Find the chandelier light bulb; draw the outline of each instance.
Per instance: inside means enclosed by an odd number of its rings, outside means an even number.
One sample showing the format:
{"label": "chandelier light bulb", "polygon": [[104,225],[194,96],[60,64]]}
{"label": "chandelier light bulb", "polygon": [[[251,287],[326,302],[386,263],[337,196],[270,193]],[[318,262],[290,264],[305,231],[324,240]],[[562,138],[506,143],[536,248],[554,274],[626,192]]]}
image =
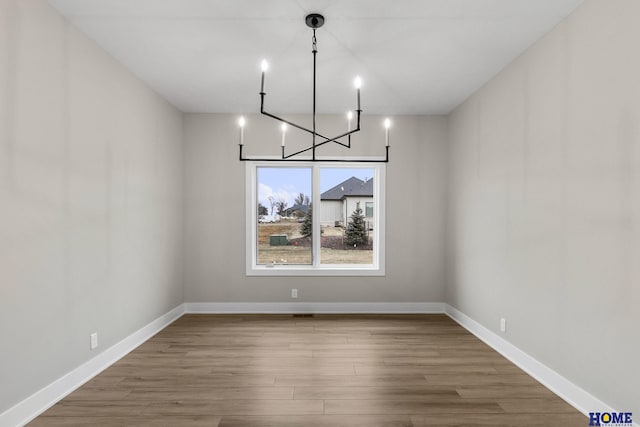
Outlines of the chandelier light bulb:
{"label": "chandelier light bulb", "polygon": [[[239,145],[242,146],[244,143],[244,133],[245,119],[242,115],[238,120],[239,127],[240,131],[239,140]],[[240,147],[241,148],[242,150],[242,147]]]}
{"label": "chandelier light bulb", "polygon": [[263,59],[261,63],[261,67],[262,71],[261,76],[261,88],[260,93],[263,94],[265,93],[264,89],[265,79],[265,72],[267,71],[268,67],[268,62],[265,60],[267,59]]}
{"label": "chandelier light bulb", "polygon": [[348,123],[347,129],[349,133],[351,131],[353,115],[353,111],[348,111],[347,114],[347,125]]}
{"label": "chandelier light bulb", "polygon": [[389,147],[389,129],[391,125],[391,122],[389,118],[385,118],[384,122],[385,134],[385,147]]}
{"label": "chandelier light bulb", "polygon": [[357,95],[357,105],[356,109],[360,112],[361,111],[360,94],[360,90],[362,83],[362,81],[360,77],[358,75],[354,80],[354,85],[356,89]]}
{"label": "chandelier light bulb", "polygon": [[287,124],[283,122],[281,125],[282,134],[281,145],[284,151],[285,143],[285,137],[287,126]]}

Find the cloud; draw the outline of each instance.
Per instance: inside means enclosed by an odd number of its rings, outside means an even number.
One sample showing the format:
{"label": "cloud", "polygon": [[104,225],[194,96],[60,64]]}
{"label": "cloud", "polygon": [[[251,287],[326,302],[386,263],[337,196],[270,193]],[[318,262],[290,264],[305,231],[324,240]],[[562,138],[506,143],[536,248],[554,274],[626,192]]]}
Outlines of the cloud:
{"label": "cloud", "polygon": [[273,189],[270,187],[262,183],[258,183],[258,202],[266,206],[268,206],[269,205],[268,200],[269,196],[273,194],[274,194]]}
{"label": "cloud", "polygon": [[262,183],[258,183],[258,202],[270,209],[270,205],[269,198],[271,195],[277,201],[281,199],[285,200],[288,206],[292,206],[296,197],[298,196],[299,192],[292,191],[288,191],[284,189],[279,189],[275,190],[271,187],[267,185]]}

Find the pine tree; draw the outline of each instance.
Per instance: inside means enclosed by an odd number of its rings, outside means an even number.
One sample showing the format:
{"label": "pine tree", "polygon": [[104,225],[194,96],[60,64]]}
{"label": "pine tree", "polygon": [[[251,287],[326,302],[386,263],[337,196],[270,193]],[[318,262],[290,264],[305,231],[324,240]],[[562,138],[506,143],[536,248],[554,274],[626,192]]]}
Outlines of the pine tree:
{"label": "pine tree", "polygon": [[360,245],[366,245],[368,242],[368,238],[365,220],[362,210],[360,207],[360,203],[358,202],[354,211],[351,216],[351,220],[348,224],[345,231],[345,241],[347,244],[355,246]]}
{"label": "pine tree", "polygon": [[301,226],[300,231],[303,237],[308,237],[308,238],[312,236],[312,207],[310,206],[309,205],[308,209]]}

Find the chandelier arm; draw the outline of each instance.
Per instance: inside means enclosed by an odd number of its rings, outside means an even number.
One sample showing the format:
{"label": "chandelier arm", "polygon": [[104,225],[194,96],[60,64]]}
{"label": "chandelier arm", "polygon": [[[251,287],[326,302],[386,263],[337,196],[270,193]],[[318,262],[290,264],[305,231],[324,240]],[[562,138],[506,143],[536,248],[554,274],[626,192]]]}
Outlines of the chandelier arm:
{"label": "chandelier arm", "polygon": [[345,133],[335,137],[328,137],[322,134],[315,132],[312,130],[280,117],[268,112],[261,108],[261,114],[274,119],[301,130],[324,139],[324,141],[320,143],[315,144],[316,148],[329,142],[334,142],[345,147],[350,148],[350,145],[341,142],[336,140],[350,135],[361,130],[360,127],[359,120],[357,124],[358,126],[354,129]]}
{"label": "chandelier arm", "polygon": [[[380,158],[362,159],[336,158],[307,159],[301,159],[300,162],[331,162],[360,163],[389,163],[389,146],[385,146],[385,157]],[[244,146],[240,145],[240,153],[239,160],[244,161],[273,162],[290,162],[289,158],[249,157],[243,157],[243,147]]]}
{"label": "chandelier arm", "polygon": [[352,130],[331,138],[329,138],[320,134],[316,135],[326,140],[322,142],[317,144],[316,143],[316,147],[332,142],[343,146],[347,148],[351,147],[347,144],[343,143],[339,141],[338,140],[345,137],[349,137],[350,139],[351,134],[358,132],[361,129],[357,128]]}
{"label": "chandelier arm", "polygon": [[[351,134],[358,131],[358,129],[351,131],[333,138],[327,138],[327,140],[316,144],[309,147],[296,152],[285,156],[283,152],[283,158],[289,158],[302,153],[309,151],[326,144],[332,142],[343,146],[349,148],[346,144],[337,141],[337,139],[342,138]],[[317,134],[315,135],[322,136]],[[327,137],[322,137],[325,138]]]}
{"label": "chandelier arm", "polygon": [[[266,116],[287,124],[291,126],[306,132],[310,134],[319,136],[325,140],[329,140],[329,138],[317,133],[313,130],[285,119],[268,112],[264,108],[264,100],[266,93],[262,92],[260,94],[261,98],[261,102],[260,113]],[[340,143],[336,141],[338,144],[345,145]],[[359,131],[359,125],[358,128]]]}
{"label": "chandelier arm", "polygon": [[310,129],[304,127],[288,120],[282,118],[263,110],[261,110],[261,114],[265,115],[266,116],[277,120],[291,126],[306,132],[313,134],[314,132]]}

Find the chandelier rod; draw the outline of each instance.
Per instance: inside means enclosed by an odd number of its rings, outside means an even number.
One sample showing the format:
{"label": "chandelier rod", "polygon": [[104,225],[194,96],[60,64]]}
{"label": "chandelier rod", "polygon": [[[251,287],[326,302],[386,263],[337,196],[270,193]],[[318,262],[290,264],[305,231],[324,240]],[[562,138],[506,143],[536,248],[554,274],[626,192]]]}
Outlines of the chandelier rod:
{"label": "chandelier rod", "polygon": [[316,66],[317,46],[316,33],[316,29],[314,26],[313,31],[312,42],[313,64],[313,124],[312,145],[313,149],[312,154],[312,160],[316,160]]}

